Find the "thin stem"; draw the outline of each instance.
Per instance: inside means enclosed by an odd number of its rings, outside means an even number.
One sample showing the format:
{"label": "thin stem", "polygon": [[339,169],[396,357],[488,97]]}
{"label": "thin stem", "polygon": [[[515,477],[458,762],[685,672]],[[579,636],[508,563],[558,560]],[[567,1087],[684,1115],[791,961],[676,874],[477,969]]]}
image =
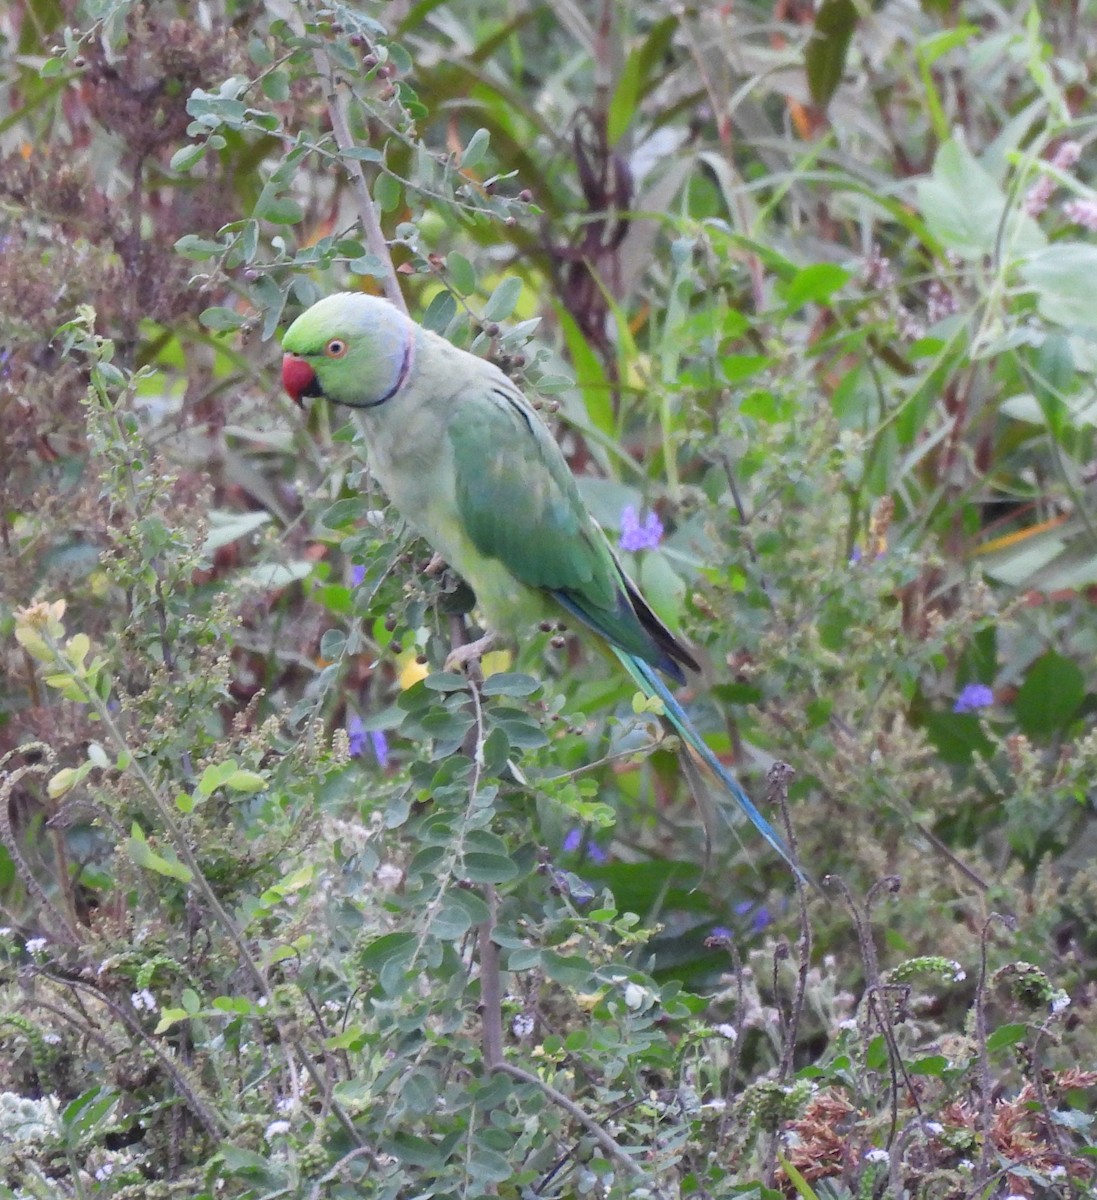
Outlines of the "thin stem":
{"label": "thin stem", "polygon": [[[386,296],[402,313],[408,311],[400,288],[389,248],[360,161],[345,157],[341,163],[350,176],[352,189],[369,250],[385,265],[386,272],[382,282]],[[355,148],[356,143],[351,132],[348,118],[346,93],[339,88],[333,63],[325,48],[317,46],[312,53],[318,72],[327,82],[326,102],[336,142],[343,151]]]}
{"label": "thin stem", "polygon": [[[617,1161],[636,1179],[648,1180],[646,1173],[598,1123],[566,1095],[545,1081],[519,1067],[502,1060],[495,1065],[495,1070],[538,1088],[554,1103],[570,1115],[584,1127],[613,1160]],[[661,1189],[653,1189],[658,1196],[663,1196]]]}
{"label": "thin stem", "polygon": [[477,931],[479,944],[482,1038],[484,1062],[488,1072],[493,1071],[503,1062],[501,982],[499,948],[493,937],[498,907],[498,898],[494,886],[488,885],[485,890],[485,897],[489,910],[489,918],[480,924]]}

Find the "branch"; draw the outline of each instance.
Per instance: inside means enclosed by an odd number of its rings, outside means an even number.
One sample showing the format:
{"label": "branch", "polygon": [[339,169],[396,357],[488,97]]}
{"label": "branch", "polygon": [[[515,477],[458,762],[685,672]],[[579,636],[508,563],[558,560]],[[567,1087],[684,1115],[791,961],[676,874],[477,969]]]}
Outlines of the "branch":
{"label": "branch", "polygon": [[[407,312],[388,244],[383,232],[378,214],[372,199],[361,163],[356,159],[345,158],[342,165],[349,175],[359,216],[370,252],[382,262],[386,269],[383,285],[386,297],[402,312]],[[354,148],[356,144],[349,126],[346,91],[340,89],[333,64],[326,48],[319,46],[313,50],[313,58],[319,75],[327,81],[326,102],[336,142],[342,152]]]}
{"label": "branch", "polygon": [[498,903],[497,893],[493,886],[488,885],[485,890],[490,916],[478,926],[482,1035],[484,1062],[489,1072],[494,1070],[503,1062],[501,979],[498,945],[493,941]]}
{"label": "branch", "polygon": [[[494,1065],[494,1070],[536,1087],[583,1126],[613,1160],[617,1161],[635,1178],[650,1182],[645,1172],[598,1123],[566,1095],[543,1080],[520,1067],[502,1061]],[[661,1189],[653,1187],[654,1194],[663,1197]]]}

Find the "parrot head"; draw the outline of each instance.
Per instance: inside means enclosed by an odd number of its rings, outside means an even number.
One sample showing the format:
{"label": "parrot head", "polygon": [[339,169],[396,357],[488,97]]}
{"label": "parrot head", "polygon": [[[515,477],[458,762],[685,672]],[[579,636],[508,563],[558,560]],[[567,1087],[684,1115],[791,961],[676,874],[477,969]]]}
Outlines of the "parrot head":
{"label": "parrot head", "polygon": [[288,395],[299,405],[304,397],[323,397],[336,404],[363,409],[378,407],[394,396],[410,373],[415,344],[415,325],[387,300],[359,293],[336,293],[315,303],[293,322],[283,340],[282,382]]}

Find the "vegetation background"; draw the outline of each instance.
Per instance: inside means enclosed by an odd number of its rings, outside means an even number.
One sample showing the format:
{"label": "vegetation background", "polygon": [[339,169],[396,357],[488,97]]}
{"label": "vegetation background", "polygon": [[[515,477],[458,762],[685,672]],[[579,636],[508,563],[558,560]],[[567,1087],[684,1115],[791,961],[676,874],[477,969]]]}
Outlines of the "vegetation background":
{"label": "vegetation background", "polygon": [[[403,0],[361,5],[261,0],[11,0],[0,25],[0,1197],[678,1197],[1084,1197],[1097,1195],[1097,875],[1094,863],[1097,331],[1094,161],[1097,10],[1088,0],[826,0],[667,5],[656,0]],[[343,412],[294,410],[279,389],[277,331],[318,296],[342,287],[403,294],[414,316],[518,376],[560,438],[590,506],[659,610],[700,648],[710,669],[682,695],[707,737],[778,823],[787,819],[815,888],[801,886],[751,832],[722,831],[711,860],[672,747],[626,683],[554,630],[486,660],[482,687],[440,669],[469,600],[383,504]]]}

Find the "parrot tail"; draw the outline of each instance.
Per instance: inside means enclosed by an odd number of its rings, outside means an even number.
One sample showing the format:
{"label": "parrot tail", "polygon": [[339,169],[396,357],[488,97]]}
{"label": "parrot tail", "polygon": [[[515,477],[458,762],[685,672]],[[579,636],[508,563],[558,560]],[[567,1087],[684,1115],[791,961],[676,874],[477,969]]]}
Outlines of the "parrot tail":
{"label": "parrot tail", "polygon": [[[805,883],[812,882],[795,862],[783,839],[751,800],[735,777],[720,761],[704,741],[684,710],[652,666],[614,646],[616,655],[633,681],[645,696],[659,699],[664,707],[666,719],[682,740],[702,761],[769,844]],[[708,833],[708,813],[698,796]],[[718,804],[717,809],[730,826],[730,819]],[[685,759],[687,766],[692,767],[692,763]]]}

